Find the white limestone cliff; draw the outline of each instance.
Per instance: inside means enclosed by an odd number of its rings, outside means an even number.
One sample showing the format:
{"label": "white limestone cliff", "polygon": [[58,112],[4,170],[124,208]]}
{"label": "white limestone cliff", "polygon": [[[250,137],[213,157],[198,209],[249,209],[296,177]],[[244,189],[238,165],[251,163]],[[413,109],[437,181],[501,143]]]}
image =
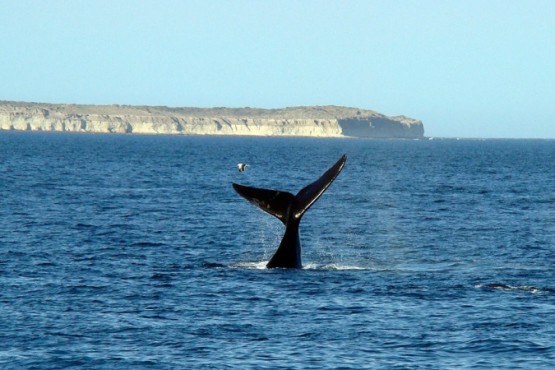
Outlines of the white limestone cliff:
{"label": "white limestone cliff", "polygon": [[246,108],[214,108],[213,109],[152,107],[73,105],[64,105],[11,102],[0,102],[0,130],[51,131],[103,133],[168,134],[197,135],[285,136],[332,137],[364,137],[387,138],[391,137],[416,138],[424,137],[423,122],[402,116],[390,117],[368,110],[332,106],[316,107],[297,107],[274,110]]}

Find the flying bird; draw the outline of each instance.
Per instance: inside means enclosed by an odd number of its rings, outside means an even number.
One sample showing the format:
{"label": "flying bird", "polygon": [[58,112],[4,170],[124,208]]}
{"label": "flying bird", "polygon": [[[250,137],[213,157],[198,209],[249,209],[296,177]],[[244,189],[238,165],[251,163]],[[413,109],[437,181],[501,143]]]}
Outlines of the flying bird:
{"label": "flying bird", "polygon": [[239,172],[243,172],[245,171],[247,166],[249,166],[248,164],[244,163],[238,163],[237,166]]}

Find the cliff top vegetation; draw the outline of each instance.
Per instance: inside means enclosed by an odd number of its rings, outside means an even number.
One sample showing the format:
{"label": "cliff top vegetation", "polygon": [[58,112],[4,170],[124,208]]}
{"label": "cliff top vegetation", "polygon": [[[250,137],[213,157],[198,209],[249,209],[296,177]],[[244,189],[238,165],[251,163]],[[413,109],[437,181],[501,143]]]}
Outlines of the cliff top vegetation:
{"label": "cliff top vegetation", "polygon": [[[324,119],[381,118],[388,117],[372,110],[331,105],[321,106],[302,106],[273,109],[267,109],[246,107],[240,108],[217,107],[209,108],[184,107],[147,106],[115,105],[95,105],[61,104],[0,101],[0,110],[13,112],[33,114],[41,111],[45,112],[70,115],[88,115],[95,114],[99,115],[164,116],[207,117],[254,118],[289,119]],[[417,121],[404,116],[390,117],[405,121]]]}

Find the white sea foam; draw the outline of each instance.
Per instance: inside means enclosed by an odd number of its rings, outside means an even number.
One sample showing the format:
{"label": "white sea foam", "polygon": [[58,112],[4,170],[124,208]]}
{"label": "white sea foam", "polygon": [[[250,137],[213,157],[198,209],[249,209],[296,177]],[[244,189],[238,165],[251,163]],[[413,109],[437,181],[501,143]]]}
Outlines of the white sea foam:
{"label": "white sea foam", "polygon": [[369,269],[364,267],[358,266],[349,265],[335,264],[336,263],[322,265],[318,264],[310,263],[305,265],[303,268],[309,270],[366,270]]}
{"label": "white sea foam", "polygon": [[[304,265],[302,269],[305,270],[360,270],[369,270],[365,267],[351,265],[333,264],[323,264],[309,263]],[[231,267],[235,268],[254,269],[266,269],[267,261],[261,261],[257,262],[253,261],[246,261],[232,264]]]}
{"label": "white sea foam", "polygon": [[260,261],[258,262],[239,262],[232,265],[231,267],[239,268],[252,269],[266,269],[266,265],[269,261]]}

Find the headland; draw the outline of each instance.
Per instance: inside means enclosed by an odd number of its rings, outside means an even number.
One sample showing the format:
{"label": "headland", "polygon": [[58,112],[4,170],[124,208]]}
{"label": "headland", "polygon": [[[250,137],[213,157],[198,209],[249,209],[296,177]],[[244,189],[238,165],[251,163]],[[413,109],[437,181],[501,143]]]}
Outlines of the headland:
{"label": "headland", "polygon": [[0,101],[0,130],[46,131],[97,133],[142,134],[194,135],[278,136],[329,137],[390,138],[424,138],[424,128],[422,121],[402,116],[387,116],[371,110],[336,106],[311,106],[291,107],[280,109],[236,108],[203,108],[150,106],[56,104]]}

